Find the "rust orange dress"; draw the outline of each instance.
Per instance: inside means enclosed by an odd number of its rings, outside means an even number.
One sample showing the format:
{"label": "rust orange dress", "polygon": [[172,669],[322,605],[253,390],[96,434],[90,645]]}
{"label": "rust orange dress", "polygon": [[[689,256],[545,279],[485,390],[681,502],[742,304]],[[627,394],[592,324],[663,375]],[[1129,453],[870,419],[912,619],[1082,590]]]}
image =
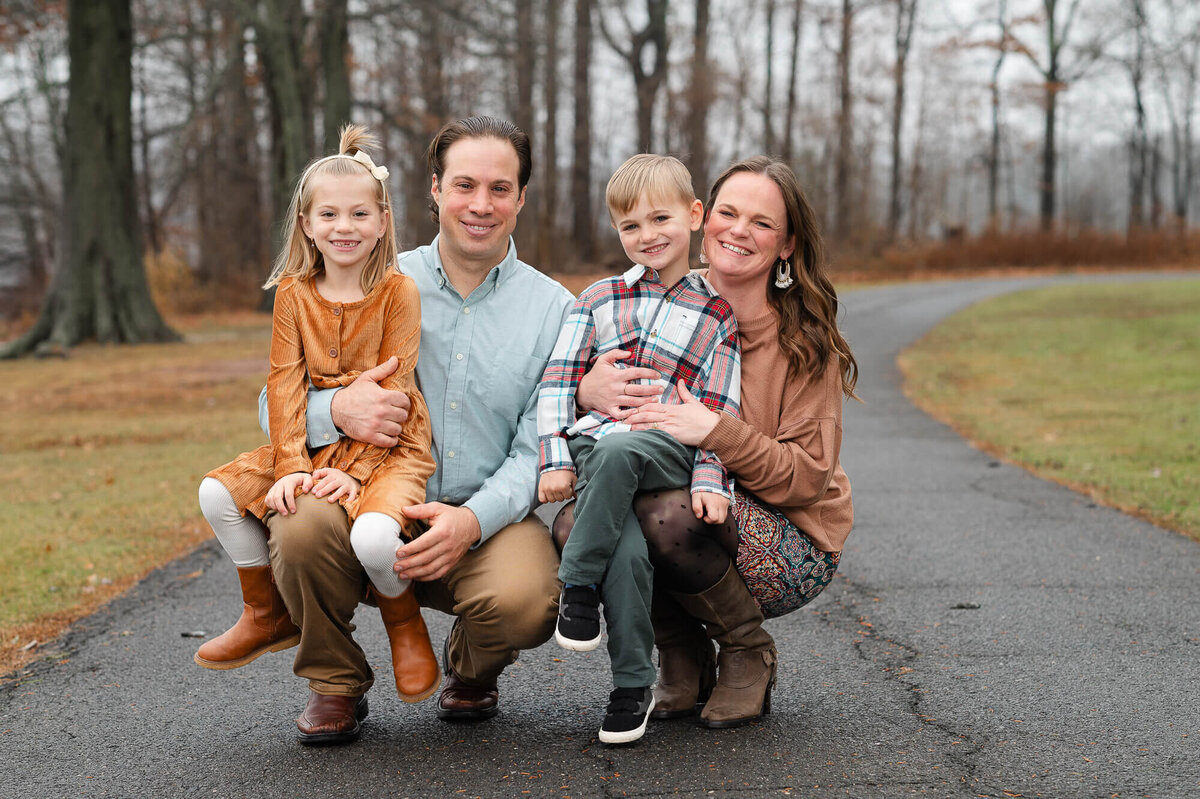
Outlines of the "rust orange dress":
{"label": "rust orange dress", "polygon": [[[207,473],[228,489],[240,510],[262,518],[266,514],[265,495],[280,477],[330,466],[346,472],[361,482],[362,490],[354,502],[340,501],[351,520],[366,512],[382,512],[399,522],[407,534],[413,523],[402,516],[401,507],[425,502],[425,484],[436,468],[431,456],[431,429],[428,409],[415,381],[421,322],[418,290],[411,279],[391,269],[363,300],[346,303],[332,302],[321,296],[312,280],[284,279],[277,288],[274,306],[268,385],[269,424],[272,442]],[[379,385],[406,393],[410,401],[409,415],[396,447],[384,448],[345,438],[317,450],[307,449],[305,414],[309,381],[319,389],[342,387],[394,354],[400,362],[396,371]]]}

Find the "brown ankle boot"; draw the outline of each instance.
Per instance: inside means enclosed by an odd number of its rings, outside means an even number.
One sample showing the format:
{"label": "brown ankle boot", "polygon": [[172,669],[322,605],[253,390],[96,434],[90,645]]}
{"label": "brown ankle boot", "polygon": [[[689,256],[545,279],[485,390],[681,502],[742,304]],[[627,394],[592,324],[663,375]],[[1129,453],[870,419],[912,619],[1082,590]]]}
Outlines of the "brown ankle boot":
{"label": "brown ankle boot", "polygon": [[734,727],[759,719],[770,711],[770,692],[775,685],[776,651],[772,637],[762,627],[763,615],[732,563],[724,576],[712,587],[698,594],[672,594],[682,607],[705,624],[709,634],[720,646],[716,684],[701,714],[701,723],[708,728]]}
{"label": "brown ankle boot", "polygon": [[267,652],[279,651],[296,646],[300,640],[300,630],[291,620],[283,601],[274,583],[269,564],[260,567],[238,568],[244,604],[242,615],[232,627],[224,633],[200,646],[194,657],[194,662],[203,667],[218,670],[234,669],[245,665]]}
{"label": "brown ankle boot", "polygon": [[663,591],[654,591],[651,614],[656,644],[659,650],[659,671],[657,683],[654,687],[655,708],[650,715],[652,719],[661,720],[693,716],[708,699],[716,679],[716,666],[713,646],[702,626]]}
{"label": "brown ankle boot", "polygon": [[421,701],[431,696],[437,689],[441,680],[441,672],[411,585],[396,597],[386,597],[380,594],[372,587],[371,593],[380,610],[390,643],[394,675],[398,694],[403,701],[413,703]]}

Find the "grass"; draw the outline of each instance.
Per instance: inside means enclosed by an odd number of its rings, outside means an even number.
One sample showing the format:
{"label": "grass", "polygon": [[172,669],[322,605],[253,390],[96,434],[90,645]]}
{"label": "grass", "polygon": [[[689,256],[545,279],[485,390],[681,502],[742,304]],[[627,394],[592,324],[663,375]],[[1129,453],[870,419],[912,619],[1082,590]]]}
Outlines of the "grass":
{"label": "grass", "polygon": [[196,489],[204,472],[263,442],[256,420],[257,395],[266,377],[270,321],[266,314],[172,320],[185,337],[183,343],[132,347],[83,346],[72,350],[68,359],[0,361],[0,400],[8,411],[0,420],[0,478],[7,487],[0,510],[0,674],[37,655],[35,641],[43,643],[159,565],[191,549],[212,535],[197,511]]}
{"label": "grass", "polygon": [[902,354],[899,364],[906,377],[906,391],[921,408],[947,422],[982,448],[1024,466],[1035,474],[1083,491],[1098,500],[1200,540],[1200,326],[1200,281],[1181,280],[1125,284],[1059,286],[1008,295],[974,306],[945,321]]}

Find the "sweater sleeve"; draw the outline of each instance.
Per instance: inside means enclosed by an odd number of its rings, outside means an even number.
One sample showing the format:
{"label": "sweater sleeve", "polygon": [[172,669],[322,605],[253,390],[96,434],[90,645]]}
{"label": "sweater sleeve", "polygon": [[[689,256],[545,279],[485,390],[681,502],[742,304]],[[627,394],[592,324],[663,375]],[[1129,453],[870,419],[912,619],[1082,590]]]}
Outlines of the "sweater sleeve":
{"label": "sweater sleeve", "polygon": [[785,389],[777,434],[772,438],[744,421],[724,413],[716,426],[701,443],[701,447],[712,450],[737,478],[740,485],[766,502],[782,507],[805,507],[823,499],[838,466],[842,432],[842,408],[840,374],[835,356],[818,379],[790,379]]}

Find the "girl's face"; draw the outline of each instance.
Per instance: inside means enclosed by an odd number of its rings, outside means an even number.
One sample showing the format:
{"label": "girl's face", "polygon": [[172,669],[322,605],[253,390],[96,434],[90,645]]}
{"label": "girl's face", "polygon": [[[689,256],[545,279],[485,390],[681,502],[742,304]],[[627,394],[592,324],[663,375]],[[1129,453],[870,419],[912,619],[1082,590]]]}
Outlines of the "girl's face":
{"label": "girl's face", "polygon": [[761,282],[765,285],[766,277],[778,259],[791,257],[795,243],[787,234],[787,213],[782,194],[774,181],[760,174],[739,171],[725,180],[713,201],[704,229],[703,249],[710,264],[710,274],[723,284]]}
{"label": "girl's face", "polygon": [[387,213],[379,207],[375,178],[365,173],[361,175],[327,175],[314,179],[309,210],[301,215],[302,229],[323,256],[326,272],[341,270],[361,272],[369,256],[384,233],[389,220]]}

